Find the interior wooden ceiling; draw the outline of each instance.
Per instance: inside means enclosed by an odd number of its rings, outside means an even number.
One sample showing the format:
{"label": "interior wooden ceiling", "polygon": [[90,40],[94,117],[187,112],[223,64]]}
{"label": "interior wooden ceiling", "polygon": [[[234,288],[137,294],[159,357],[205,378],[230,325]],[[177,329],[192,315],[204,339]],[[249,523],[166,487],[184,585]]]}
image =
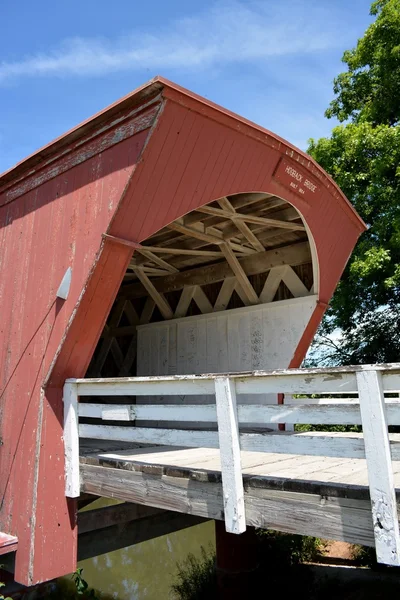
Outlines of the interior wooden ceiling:
{"label": "interior wooden ceiling", "polygon": [[252,305],[313,294],[312,260],[306,231],[297,211],[284,200],[268,194],[252,193],[222,198],[194,211],[170,224],[146,240],[134,254],[105,326],[88,371],[89,376],[120,376],[135,375],[137,346],[136,329],[138,325]]}
{"label": "interior wooden ceiling", "polygon": [[135,254],[128,268],[124,281],[131,282],[138,278],[143,284],[143,276],[153,279],[202,265],[227,261],[233,268],[234,274],[236,260],[250,254],[257,253],[307,240],[307,234],[297,211],[285,201],[269,194],[251,193],[222,198],[196,210],[168,225],[146,240]]}

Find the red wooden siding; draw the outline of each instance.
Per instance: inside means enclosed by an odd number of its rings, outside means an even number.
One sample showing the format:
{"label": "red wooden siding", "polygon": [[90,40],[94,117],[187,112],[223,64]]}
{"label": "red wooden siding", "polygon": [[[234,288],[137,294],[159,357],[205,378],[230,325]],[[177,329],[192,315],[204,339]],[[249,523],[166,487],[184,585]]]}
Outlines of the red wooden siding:
{"label": "red wooden siding", "polygon": [[[320,301],[291,363],[299,365],[363,225],[333,181],[305,155],[275,136],[161,79],[123,100],[120,112],[117,105],[83,126],[81,136],[78,129],[56,143],[53,155],[50,146],[31,159],[17,167],[13,184],[11,171],[3,178],[4,186],[0,190],[0,269],[1,337],[0,354],[1,410],[0,498],[4,497],[0,513],[0,530],[18,537],[16,580],[28,585],[74,571],[76,558],[76,517],[74,503],[67,504],[64,495],[64,465],[62,435],[62,386],[66,377],[83,377],[133,251],[124,241],[140,242],[175,219],[221,196],[243,192],[269,192],[285,198],[302,213],[316,242],[320,271]],[[319,194],[302,197],[287,186],[284,179],[273,178],[282,155],[289,163],[298,164],[319,186]],[[72,266],[72,285],[66,302],[54,298],[61,280],[68,266]],[[150,100],[164,85],[162,111],[158,99]],[[150,105],[137,109],[141,98]],[[101,236],[106,232],[123,242]]]}
{"label": "red wooden siding", "polygon": [[[75,509],[69,510],[64,493],[61,388],[41,393],[41,388],[64,337],[73,312],[86,285],[89,290],[113,244],[106,244],[97,263],[98,268],[86,284],[102,245],[102,238],[132,173],[149,132],[148,122],[145,129],[120,142],[118,130],[115,139],[120,143],[111,145],[108,131],[108,148],[104,149],[104,137],[95,140],[103,151],[74,164],[69,155],[52,166],[53,177],[0,208],[1,239],[0,274],[1,324],[0,370],[1,392],[1,413],[0,496],[3,500],[0,515],[0,530],[18,535],[19,544],[16,560],[16,579],[28,585],[72,571],[75,567],[76,552]],[[71,288],[67,301],[56,299],[56,291],[68,266],[72,268]],[[131,251],[128,247],[124,257],[120,252],[111,252],[118,284],[126,267]],[[11,187],[0,199],[0,204],[10,199]],[[55,167],[60,173],[54,178]],[[107,307],[111,301],[112,294],[107,300]],[[129,131],[135,129],[130,122]],[[70,165],[66,172],[65,161]]]}
{"label": "red wooden siding", "polygon": [[275,149],[214,120],[216,115],[205,115],[189,110],[174,102],[168,101],[141,162],[109,230],[112,235],[137,241],[142,241],[168,223],[198,207],[222,196],[242,192],[269,192],[284,198],[295,206],[306,220],[316,243],[320,270],[320,301],[328,303],[358,237],[365,227],[350,209],[346,201],[338,197],[337,190],[320,179],[321,193],[314,199],[302,199],[272,176],[286,147]]}

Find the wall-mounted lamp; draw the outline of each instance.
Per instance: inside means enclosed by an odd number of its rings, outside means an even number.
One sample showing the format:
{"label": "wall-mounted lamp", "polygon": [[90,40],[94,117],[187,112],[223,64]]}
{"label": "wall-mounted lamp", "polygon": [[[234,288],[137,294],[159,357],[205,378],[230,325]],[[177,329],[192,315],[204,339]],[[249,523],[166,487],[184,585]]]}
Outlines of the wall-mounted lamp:
{"label": "wall-mounted lamp", "polygon": [[64,275],[56,294],[57,297],[66,300],[68,296],[70,288],[72,272],[71,267],[68,267]]}

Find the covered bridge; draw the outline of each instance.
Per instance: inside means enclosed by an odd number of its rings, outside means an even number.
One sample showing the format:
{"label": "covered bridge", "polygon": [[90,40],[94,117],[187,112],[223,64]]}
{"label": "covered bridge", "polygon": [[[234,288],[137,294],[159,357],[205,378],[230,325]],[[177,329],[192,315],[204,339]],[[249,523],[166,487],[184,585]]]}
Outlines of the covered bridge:
{"label": "covered bridge", "polygon": [[[164,79],[158,77],[5,172],[0,179],[0,332],[0,419],[0,551],[15,552],[15,579],[29,585],[74,571],[78,552],[77,501],[82,492],[112,497],[207,518],[225,519],[228,531],[240,533],[246,528],[238,451],[263,449],[242,436],[280,436],[287,417],[259,419],[263,409],[283,403],[283,392],[297,391],[283,382],[259,390],[251,373],[300,366],[355,244],[365,226],[336,184],[310,157],[272,133]],[[220,441],[225,439],[227,452],[221,452],[224,487],[234,485],[222,508],[196,509],[196,488],[183,487],[181,505],[142,479],[137,485],[149,485],[142,499],[132,479],[120,491],[111,477],[121,466],[129,476],[145,473],[145,457],[156,444],[159,458],[149,462],[190,470],[192,480],[207,467],[195,463],[217,449],[214,385],[223,399],[217,407]],[[341,381],[342,375],[318,376],[317,393],[327,392],[326,381]],[[235,413],[235,385],[244,425],[239,434]],[[346,384],[333,390],[354,392],[353,375],[343,375]],[[100,440],[108,440],[108,450],[118,448],[123,454],[103,454]],[[161,457],[160,444],[174,445],[175,450]],[[253,509],[253,516],[246,524],[266,525]],[[210,482],[221,497],[221,481]],[[247,469],[255,462],[241,455]],[[165,473],[161,466],[157,476],[161,485]],[[131,455],[142,445],[140,460]],[[259,414],[251,404],[255,392]],[[63,387],[65,395],[67,409],[63,415]],[[215,378],[216,372],[235,375]]]}

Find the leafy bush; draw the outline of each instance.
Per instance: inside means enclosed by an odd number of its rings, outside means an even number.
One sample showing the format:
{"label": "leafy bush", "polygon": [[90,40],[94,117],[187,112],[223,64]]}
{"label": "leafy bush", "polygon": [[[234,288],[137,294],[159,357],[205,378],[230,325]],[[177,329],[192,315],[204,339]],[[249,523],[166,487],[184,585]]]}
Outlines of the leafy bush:
{"label": "leafy bush", "polygon": [[309,536],[305,536],[282,533],[276,531],[264,530],[259,530],[258,534],[260,539],[261,565],[272,567],[276,569],[283,569],[306,562],[311,562],[317,560],[322,554],[324,543],[321,539]]}
{"label": "leafy bush", "polygon": [[[4,595],[0,593],[0,600],[12,600],[12,599],[8,597],[4,597]],[[6,586],[5,585],[3,582],[0,582],[0,589]],[[3,565],[0,565],[0,569],[1,569]]]}
{"label": "leafy bush", "polygon": [[[82,575],[83,569],[79,567],[71,576],[69,580],[65,577],[60,579],[55,582],[54,590],[47,596],[42,598],[48,600],[100,600],[96,594],[95,590],[91,589],[85,580]],[[104,600],[110,596],[101,595]]]}
{"label": "leafy bush", "polygon": [[[316,560],[321,554],[324,547],[322,540],[308,536],[292,535],[271,531],[259,530],[258,534],[260,563],[258,569],[254,574],[253,582],[256,588],[265,583],[265,572],[269,573],[270,582],[275,579],[279,580],[285,571],[301,563]],[[212,551],[207,552],[202,548],[199,560],[191,554],[184,562],[178,565],[177,583],[172,586],[172,591],[176,600],[213,600],[217,598],[217,584],[215,555]]]}
{"label": "leafy bush", "polygon": [[352,546],[352,558],[358,566],[366,566],[375,569],[379,567],[385,568],[383,565],[378,565],[376,558],[376,553],[374,547],[368,547],[357,544]]}
{"label": "leafy bush", "polygon": [[201,547],[201,558],[196,558],[193,554],[189,554],[185,561],[178,564],[177,583],[172,586],[172,590],[177,600],[200,600],[204,598],[208,600],[213,600],[216,596],[216,577],[215,554],[211,552],[207,553],[205,549]]}
{"label": "leafy bush", "polygon": [[[13,600],[9,597],[4,597],[4,595],[0,593],[0,600]],[[4,587],[5,585],[4,583],[0,582],[0,588]]]}

